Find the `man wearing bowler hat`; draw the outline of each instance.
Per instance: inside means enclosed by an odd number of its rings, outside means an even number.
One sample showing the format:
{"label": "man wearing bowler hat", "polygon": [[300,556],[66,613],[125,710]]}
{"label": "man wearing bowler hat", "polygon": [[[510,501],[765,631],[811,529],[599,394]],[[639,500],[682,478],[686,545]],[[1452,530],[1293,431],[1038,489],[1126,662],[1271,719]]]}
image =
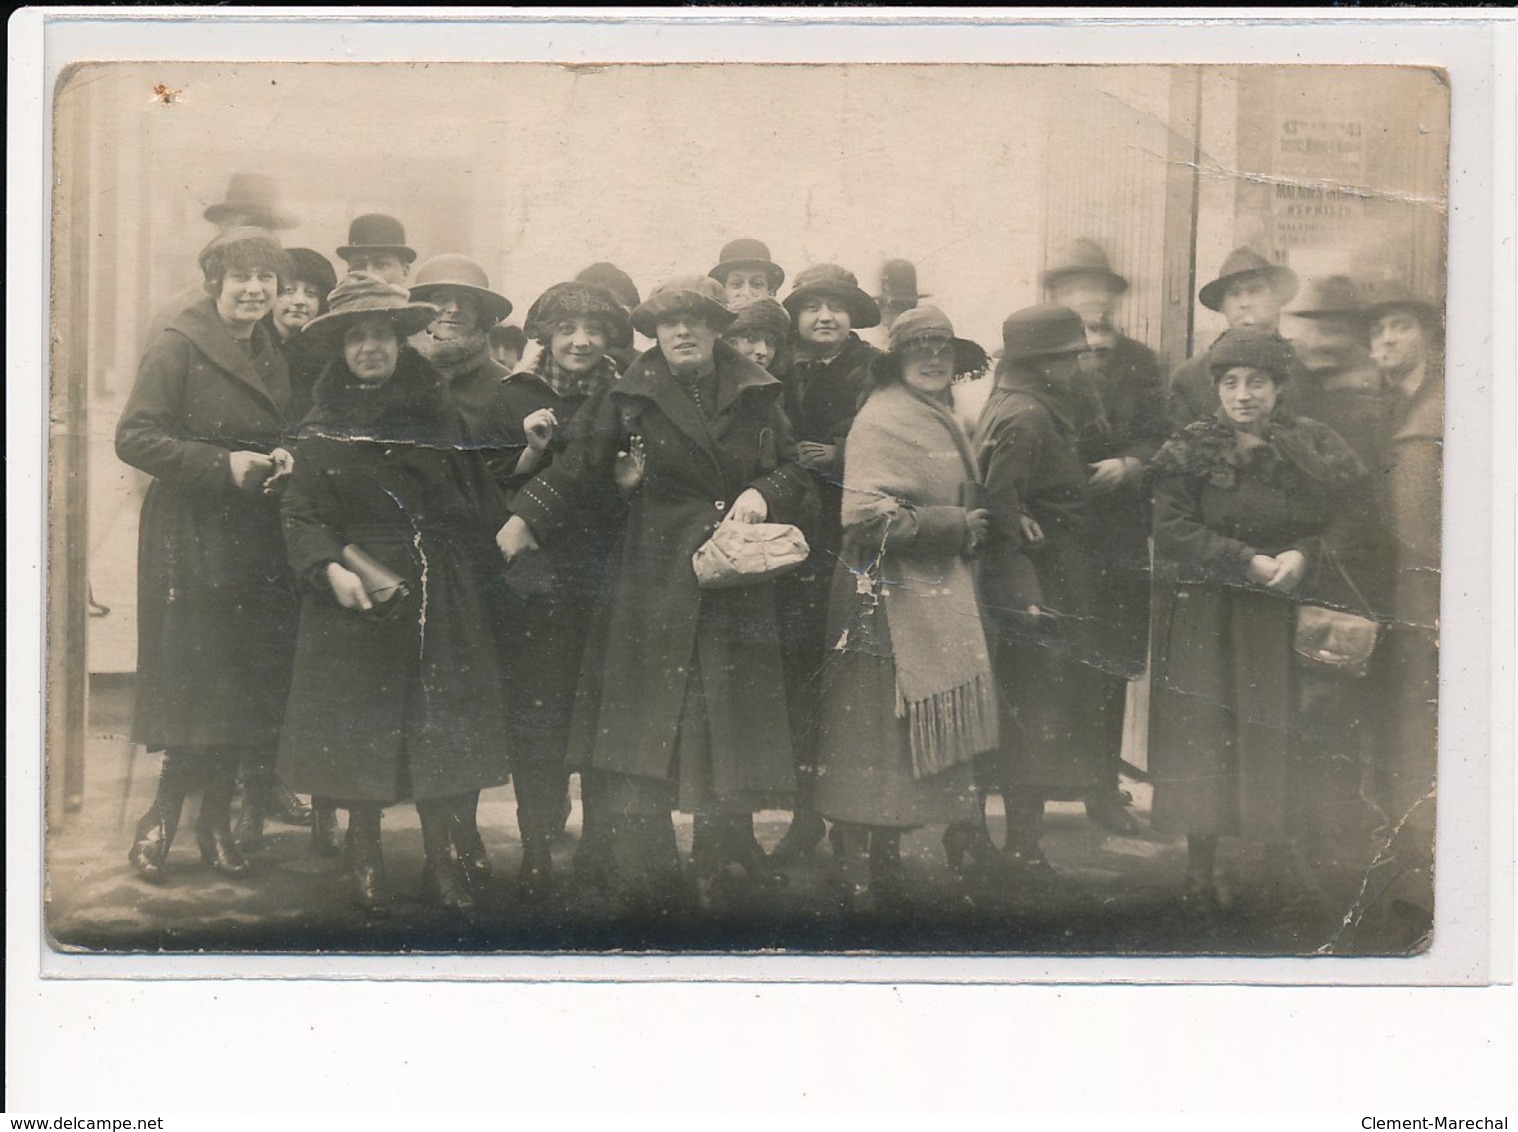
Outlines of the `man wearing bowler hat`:
{"label": "man wearing bowler hat", "polygon": [[350,225],[348,243],[337,249],[337,255],[346,262],[349,272],[365,271],[391,284],[405,286],[417,253],[407,245],[404,227],[399,220],[386,214],[370,213],[355,218]]}
{"label": "man wearing bowler hat", "polygon": [[[1076,425],[1081,457],[1088,470],[1088,528],[1097,588],[1105,597],[1101,627],[1110,671],[1130,681],[1141,676],[1145,668],[1148,642],[1150,580],[1146,505],[1140,488],[1145,468],[1167,438],[1169,429],[1158,362],[1152,350],[1116,330],[1112,318],[1117,299],[1129,288],[1128,280],[1113,270],[1104,248],[1092,239],[1076,239],[1043,275],[1042,284],[1051,301],[1076,312],[1085,327],[1088,349],[1073,380],[1078,410]],[[1140,828],[1126,808],[1132,797],[1119,788],[1120,749],[1114,745],[1101,787],[1086,798],[1087,815],[1102,828],[1132,837]],[[1126,686],[1109,681],[1102,688],[1126,701]],[[1121,717],[1125,704],[1114,702],[1101,707]]]}
{"label": "man wearing bowler hat", "polygon": [[719,262],[707,274],[722,285],[728,309],[737,312],[760,300],[775,298],[785,278],[785,271],[772,260],[768,247],[758,239],[740,238],[725,244],[719,255]]}
{"label": "man wearing bowler hat", "polygon": [[[236,227],[249,226],[274,231],[293,229],[299,225],[300,219],[282,205],[276,182],[266,175],[249,173],[233,173],[222,199],[211,204],[204,211],[203,218],[215,225],[219,234]],[[204,297],[204,282],[198,279],[158,306],[149,320],[144,344],[151,344],[184,308]]]}
{"label": "man wearing bowler hat", "polygon": [[[1289,268],[1273,263],[1252,248],[1239,246],[1226,257],[1217,277],[1201,288],[1197,297],[1205,307],[1223,314],[1230,329],[1246,326],[1270,330],[1279,330],[1281,310],[1297,293],[1298,279]],[[1168,405],[1172,429],[1178,431],[1195,420],[1212,416],[1219,408],[1218,398],[1206,360],[1206,350],[1200,350],[1176,369],[1169,380]],[[1299,363],[1293,367],[1293,376],[1300,375],[1301,367]]]}

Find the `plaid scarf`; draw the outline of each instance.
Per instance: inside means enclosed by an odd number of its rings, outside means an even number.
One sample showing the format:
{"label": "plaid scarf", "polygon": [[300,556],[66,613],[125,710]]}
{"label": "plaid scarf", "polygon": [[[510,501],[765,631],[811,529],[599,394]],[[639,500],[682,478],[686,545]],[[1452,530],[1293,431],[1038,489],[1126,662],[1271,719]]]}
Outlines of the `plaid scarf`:
{"label": "plaid scarf", "polygon": [[534,367],[534,372],[541,378],[562,398],[579,397],[590,398],[615,381],[619,375],[615,361],[610,356],[604,356],[589,370],[583,373],[572,373],[555,361],[550,350],[544,347]]}

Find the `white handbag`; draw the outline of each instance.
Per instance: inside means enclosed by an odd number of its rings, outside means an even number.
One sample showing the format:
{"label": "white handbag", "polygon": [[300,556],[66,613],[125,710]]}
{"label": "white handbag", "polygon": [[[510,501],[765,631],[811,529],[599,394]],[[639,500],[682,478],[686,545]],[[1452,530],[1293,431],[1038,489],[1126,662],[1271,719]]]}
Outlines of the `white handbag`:
{"label": "white handbag", "polygon": [[722,522],[710,537],[692,556],[692,565],[701,589],[718,589],[749,585],[766,581],[792,570],[806,560],[811,551],[800,529],[790,524]]}

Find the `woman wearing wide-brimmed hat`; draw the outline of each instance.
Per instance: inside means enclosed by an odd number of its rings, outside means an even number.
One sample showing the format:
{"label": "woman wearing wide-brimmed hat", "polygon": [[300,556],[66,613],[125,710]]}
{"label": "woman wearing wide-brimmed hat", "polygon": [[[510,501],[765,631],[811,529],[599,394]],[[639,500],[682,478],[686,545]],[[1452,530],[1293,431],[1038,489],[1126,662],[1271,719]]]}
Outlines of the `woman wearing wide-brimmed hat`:
{"label": "woman wearing wide-brimmed hat", "polygon": [[201,300],[183,309],[147,352],[117,428],[116,449],[119,458],[153,477],[143,502],[138,557],[138,662],[133,740],[165,754],[157,797],[138,824],[129,860],[150,880],[162,877],[187,792],[203,790],[196,839],[205,861],[224,874],[240,875],[249,869],[229,826],[239,758],[262,766],[275,748],[290,677],[297,604],[280,537],[278,490],[291,467],[290,379],[283,355],[262,322],[291,270],[290,259],[271,234],[259,228],[231,228],[206,246],[198,259],[204,280]]}
{"label": "woman wearing wide-brimmed hat", "polygon": [[[983,761],[986,785],[1000,789],[1006,805],[1007,837],[1003,855],[1013,883],[1036,889],[1056,880],[1039,847],[1043,810],[1048,799],[1080,799],[1103,786],[1112,746],[1121,741],[1121,716],[1093,709],[1123,691],[1124,675],[1110,672],[1101,626],[1102,605],[1087,524],[1090,473],[1080,447],[1080,408],[1075,385],[1080,356],[1089,348],[1082,318],[1066,307],[1050,304],[1013,312],[1003,323],[1003,355],[974,439],[993,517],[993,533],[980,569],[983,595],[995,635],[996,668],[1005,710],[1000,752]],[[980,855],[986,842],[956,847],[946,840],[952,859],[960,850]],[[1030,517],[1043,536],[1035,539],[1023,519]]]}
{"label": "woman wearing wide-brimmed hat", "polygon": [[[518,572],[514,583],[526,592],[510,603],[512,627],[507,672],[512,712],[514,771],[523,853],[518,890],[532,900],[549,895],[554,883],[550,841],[567,820],[566,746],[576,684],[593,611],[610,577],[614,548],[626,507],[610,483],[575,514],[575,522],[553,543],[532,586],[523,588]],[[531,304],[524,325],[542,349],[534,366],[494,383],[490,442],[504,458],[497,463],[497,479],[510,499],[564,451],[588,408],[608,396],[618,377],[617,364],[608,351],[630,344],[633,331],[627,314],[609,292],[572,280],[551,286]],[[577,872],[587,881],[605,879],[610,870],[610,836],[587,775],[582,774],[583,828],[575,859]]]}
{"label": "woman wearing wide-brimmed hat", "polygon": [[787,689],[797,761],[798,787],[795,819],[773,855],[782,864],[812,855],[825,833],[825,824],[812,810],[810,800],[814,761],[812,748],[819,676],[826,649],[826,630],[833,565],[841,548],[843,444],[868,384],[870,365],[881,352],[861,339],[856,331],[878,325],[881,317],[876,301],[860,288],[855,275],[834,263],[808,266],[797,277],[783,304],[792,318],[794,355],[785,378],[785,411],[796,433],[799,462],[810,472],[820,505],[817,524],[807,533],[814,552],[808,562],[776,584],[784,632]]}
{"label": "woman wearing wide-brimmed hat", "polygon": [[497,542],[512,562],[541,542],[551,548],[613,481],[618,454],[641,445],[644,468],[617,545],[615,575],[598,607],[576,699],[570,745],[570,765],[601,772],[604,801],[618,813],[617,840],[635,850],[640,872],[660,889],[678,880],[680,869],[669,812],[676,807],[712,819],[713,860],[702,863],[703,874],[751,874],[751,816],[768,798],[789,793],[794,783],[772,583],[704,590],[698,583],[691,557],[722,523],[793,522],[805,515],[814,500],[809,479],[798,466],[777,380],[718,340],[733,318],[714,279],[691,276],[666,280],[634,313],[633,326],[657,341],[594,406],[595,414],[548,470],[522,488]]}
{"label": "woman wearing wide-brimmed hat", "polygon": [[976,498],[979,476],[969,439],[952,414],[949,388],[954,375],[986,366],[984,350],[954,335],[951,322],[936,307],[920,306],[900,315],[891,328],[890,350],[873,365],[874,387],[850,429],[842,511],[845,542],[833,588],[828,637],[838,642],[824,665],[818,721],[816,811],[833,822],[849,906],[860,911],[891,891],[900,873],[899,841],[901,830],[922,825],[963,823],[975,816],[974,759],[997,744],[998,724],[994,680],[969,560],[989,533],[990,514]]}
{"label": "woman wearing wide-brimmed hat", "polygon": [[466,912],[476,900],[455,835],[476,792],[507,779],[499,657],[486,595],[498,565],[491,536],[506,512],[481,453],[464,447],[464,428],[437,372],[405,342],[436,319],[437,307],[412,301],[405,289],[361,272],[344,277],[330,298],[331,310],[304,329],[331,359],[315,390],[315,404],[302,429],[293,476],[282,505],[289,564],[305,589],[293,682],[281,744],[279,772],[294,788],[339,801],[349,812],[345,856],[354,898],[362,908],[377,909],[389,899],[379,838],[382,809],[400,802],[417,804],[427,861],[422,893],[448,909]]}
{"label": "woman wearing wide-brimmed hat", "polygon": [[[1242,328],[1225,333],[1208,353],[1221,404],[1212,418],[1195,422],[1165,444],[1152,464],[1156,570],[1149,764],[1156,785],[1152,821],[1156,830],[1188,836],[1187,897],[1208,905],[1230,905],[1234,885],[1216,861],[1219,837],[1241,837],[1271,844],[1280,852],[1308,831],[1353,838],[1359,787],[1357,759],[1347,757],[1349,737],[1307,722],[1311,702],[1335,699],[1345,677],[1315,677],[1293,658],[1294,625],[1298,602],[1316,600],[1342,606],[1355,604],[1357,587],[1342,560],[1364,514],[1365,468],[1348,444],[1328,426],[1283,410],[1278,398],[1296,360],[1287,343],[1268,329]],[[1346,793],[1324,790],[1339,765],[1352,771]]]}

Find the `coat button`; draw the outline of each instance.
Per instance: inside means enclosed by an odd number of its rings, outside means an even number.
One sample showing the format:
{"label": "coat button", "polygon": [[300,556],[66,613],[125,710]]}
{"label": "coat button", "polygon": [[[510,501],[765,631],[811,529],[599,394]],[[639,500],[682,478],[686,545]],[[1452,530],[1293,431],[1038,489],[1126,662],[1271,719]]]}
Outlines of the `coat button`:
{"label": "coat button", "polygon": [[721,500],[717,500],[714,504],[715,508],[720,512],[725,511],[727,504]]}

